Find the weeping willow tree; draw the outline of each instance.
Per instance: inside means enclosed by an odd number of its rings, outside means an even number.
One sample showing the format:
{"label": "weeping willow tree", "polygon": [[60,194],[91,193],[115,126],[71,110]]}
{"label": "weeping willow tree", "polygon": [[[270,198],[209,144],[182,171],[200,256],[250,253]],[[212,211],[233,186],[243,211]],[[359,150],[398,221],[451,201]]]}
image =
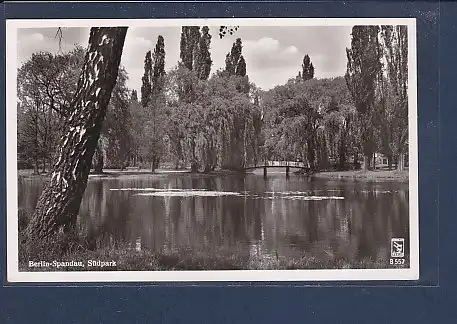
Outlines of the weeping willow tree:
{"label": "weeping willow tree", "polygon": [[[168,88],[169,95],[176,98],[174,103],[169,104],[170,119],[169,117],[168,135],[171,141],[172,150],[177,160],[183,159],[184,164],[190,165],[193,171],[209,172],[217,168],[240,170],[247,164],[253,161],[259,157],[258,147],[260,132],[260,108],[249,94],[239,91],[241,84],[244,88],[246,78],[234,75],[229,75],[225,72],[217,72],[207,81],[199,79],[196,73],[181,65],[169,73]],[[195,99],[191,101],[186,101],[185,84],[192,84]]]}
{"label": "weeping willow tree", "polygon": [[97,145],[106,111],[117,78],[127,27],[113,27],[105,28],[93,27],[90,31],[89,44],[75,94],[70,106],[71,112],[65,122],[64,133],[57,151],[56,161],[52,170],[52,177],[40,197],[34,213],[27,229],[27,237],[31,239],[35,238],[43,239],[61,231],[67,232],[74,226],[83,194],[85,190],[93,156]]}

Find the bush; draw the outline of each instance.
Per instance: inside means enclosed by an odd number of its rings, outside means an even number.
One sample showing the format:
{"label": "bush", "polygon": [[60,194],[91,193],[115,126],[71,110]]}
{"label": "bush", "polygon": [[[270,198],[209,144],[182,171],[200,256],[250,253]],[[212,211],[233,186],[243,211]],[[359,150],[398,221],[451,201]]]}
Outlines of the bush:
{"label": "bush", "polygon": [[28,239],[25,235],[25,231],[23,230],[19,232],[19,266],[23,268],[29,261],[52,260],[63,260],[66,256],[82,254],[87,250],[86,241],[74,232],[64,233],[60,232],[48,238],[42,239]]}
{"label": "bush", "polygon": [[20,232],[24,231],[28,224],[29,220],[31,216],[27,210],[20,208],[18,210],[18,231]]}

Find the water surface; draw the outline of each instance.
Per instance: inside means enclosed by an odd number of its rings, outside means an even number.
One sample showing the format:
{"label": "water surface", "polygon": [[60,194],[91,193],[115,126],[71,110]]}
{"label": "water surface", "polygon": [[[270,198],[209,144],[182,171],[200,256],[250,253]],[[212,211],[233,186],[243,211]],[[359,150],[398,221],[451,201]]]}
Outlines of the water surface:
{"label": "water surface", "polygon": [[[391,237],[403,237],[408,242],[409,229],[408,194],[408,183],[372,182],[344,180],[313,179],[292,174],[287,180],[283,173],[271,173],[265,180],[262,175],[250,174],[246,176],[206,176],[183,174],[165,174],[152,177],[135,176],[131,177],[90,179],[81,205],[78,226],[93,238],[98,248],[130,245],[138,250],[149,249],[159,253],[169,253],[186,251],[200,253],[210,256],[215,255],[222,250],[238,255],[254,255],[267,257],[312,255],[318,257],[339,257],[354,262],[365,260],[385,260],[389,258]],[[43,179],[24,179],[19,182],[19,207],[32,211],[43,187]]]}

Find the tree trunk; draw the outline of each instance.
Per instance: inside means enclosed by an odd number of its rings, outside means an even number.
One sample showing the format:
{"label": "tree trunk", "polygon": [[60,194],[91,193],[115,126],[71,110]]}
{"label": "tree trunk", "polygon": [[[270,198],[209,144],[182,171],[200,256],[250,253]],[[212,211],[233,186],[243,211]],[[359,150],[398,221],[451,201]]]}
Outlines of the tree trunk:
{"label": "tree trunk", "polygon": [[62,231],[66,232],[71,230],[74,226],[83,194],[85,190],[93,156],[99,138],[102,125],[110,97],[117,78],[127,28],[123,27],[107,28],[96,28],[91,28],[88,49],[76,91],[70,107],[71,114],[66,121],[64,135],[58,149],[58,158],[53,167],[52,177],[50,182],[44,190],[40,198],[27,230],[27,235],[29,239],[37,238],[42,239]]}
{"label": "tree trunk", "polygon": [[154,168],[157,169],[159,168],[160,162],[160,157],[156,155],[154,162]]}
{"label": "tree trunk", "polygon": [[358,155],[356,152],[353,156],[353,168],[354,170],[358,170],[360,167],[358,156]]}
{"label": "tree trunk", "polygon": [[155,172],[155,171],[158,167],[158,159],[155,153],[152,155],[151,168],[151,172]]}
{"label": "tree trunk", "polygon": [[104,159],[103,152],[100,146],[100,145],[101,144],[97,145],[94,156],[94,170],[95,174],[101,174],[103,173]]}
{"label": "tree trunk", "polygon": [[366,171],[368,171],[370,168],[370,162],[371,158],[370,156],[366,156],[365,154],[364,159],[364,166],[363,170]]}
{"label": "tree trunk", "polygon": [[191,162],[190,160],[191,168],[191,172],[193,173],[197,173],[198,171],[198,163],[196,155],[196,150],[195,152],[196,147],[195,140],[194,137],[191,141]]}
{"label": "tree trunk", "polygon": [[310,170],[313,171],[315,170],[315,153],[314,142],[312,138],[310,137],[308,137],[307,143],[308,159]]}
{"label": "tree trunk", "polygon": [[103,168],[104,160],[103,155],[97,155],[97,159],[94,161],[96,162],[94,168],[95,175],[96,174],[102,174],[103,172]]}
{"label": "tree trunk", "polygon": [[191,172],[193,173],[197,173],[198,171],[198,164],[196,162],[192,162],[191,165]]}
{"label": "tree trunk", "polygon": [[39,168],[39,163],[37,158],[35,156],[34,163],[34,174],[38,175],[39,173],[40,175]]}
{"label": "tree trunk", "polygon": [[399,153],[397,168],[398,171],[404,171],[404,155],[402,152],[400,155]]}
{"label": "tree trunk", "polygon": [[343,137],[340,141],[339,150],[339,170],[341,171],[345,169],[346,163],[346,147],[345,142]]}

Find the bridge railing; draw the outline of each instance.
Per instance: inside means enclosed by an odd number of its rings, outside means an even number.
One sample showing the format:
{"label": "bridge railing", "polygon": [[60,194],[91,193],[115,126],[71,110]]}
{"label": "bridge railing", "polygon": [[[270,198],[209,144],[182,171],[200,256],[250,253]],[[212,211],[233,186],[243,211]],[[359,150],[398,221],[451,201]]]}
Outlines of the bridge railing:
{"label": "bridge railing", "polygon": [[246,165],[246,168],[255,167],[272,166],[284,167],[288,166],[293,167],[300,167],[305,168],[309,166],[303,162],[295,161],[265,161],[263,162],[258,162],[256,165],[252,164]]}

